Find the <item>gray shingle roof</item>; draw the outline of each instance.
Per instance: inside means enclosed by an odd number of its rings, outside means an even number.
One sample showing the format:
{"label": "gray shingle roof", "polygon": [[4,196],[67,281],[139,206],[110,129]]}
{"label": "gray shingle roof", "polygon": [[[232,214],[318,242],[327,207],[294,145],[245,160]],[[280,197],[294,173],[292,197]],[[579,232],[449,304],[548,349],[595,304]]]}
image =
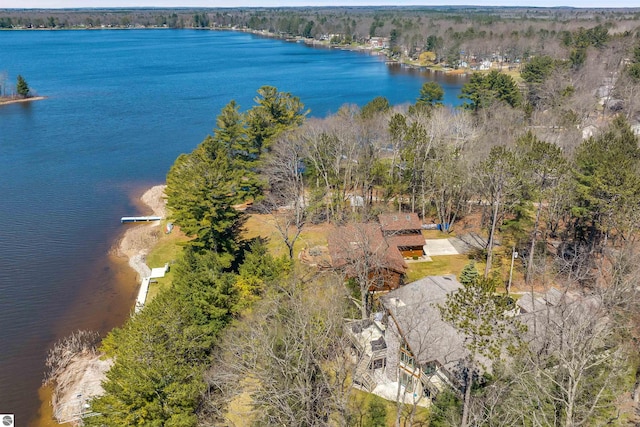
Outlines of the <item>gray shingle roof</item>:
{"label": "gray shingle roof", "polygon": [[402,336],[414,355],[421,364],[435,361],[450,371],[467,354],[462,336],[450,325],[442,320],[437,305],[445,303],[446,295],[459,289],[462,285],[452,276],[432,276],[421,279],[390,292],[381,299],[382,303],[396,323]]}

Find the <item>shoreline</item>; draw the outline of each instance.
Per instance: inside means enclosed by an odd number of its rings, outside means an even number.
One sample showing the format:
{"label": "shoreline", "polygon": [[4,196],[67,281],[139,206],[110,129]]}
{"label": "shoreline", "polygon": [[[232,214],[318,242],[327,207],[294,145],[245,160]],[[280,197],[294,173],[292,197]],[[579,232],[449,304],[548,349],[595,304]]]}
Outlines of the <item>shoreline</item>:
{"label": "shoreline", "polygon": [[48,97],[42,96],[33,96],[35,97],[21,98],[0,98],[0,106],[7,105],[9,105],[19,103],[27,103],[29,102],[43,100],[47,98]]}
{"label": "shoreline", "polygon": [[[261,37],[275,39],[292,43],[302,43],[309,47],[323,49],[331,49],[349,51],[385,57],[387,65],[398,65],[414,69],[425,70],[434,73],[441,73],[449,75],[466,77],[474,73],[478,72],[478,70],[449,68],[433,65],[422,65],[406,59],[395,59],[390,56],[387,49],[375,48],[365,44],[350,44],[346,45],[336,44],[332,44],[327,41],[299,36],[283,35],[263,30],[259,30],[248,28],[219,27],[217,26],[201,28],[189,28],[187,27],[179,28],[146,26],[144,27],[81,27],[59,28],[21,28],[1,29],[9,31],[13,30],[18,31],[61,31],[65,30],[82,31],[113,30],[185,30],[208,31],[219,31],[240,32],[255,35]],[[0,105],[4,105],[0,100]],[[46,97],[37,97],[43,99]],[[6,102],[9,104],[14,102]]]}
{"label": "shoreline", "polygon": [[[83,401],[92,397],[100,395],[104,392],[101,385],[106,378],[106,374],[113,362],[108,359],[102,359],[102,353],[85,352],[73,356],[61,372],[55,376],[50,384],[43,385],[38,392],[41,398],[40,418],[33,425],[44,427],[59,420],[71,420],[75,415],[70,411],[78,405],[68,405],[68,402],[78,402],[78,396],[82,396]],[[126,258],[130,269],[134,270],[138,276],[138,286],[141,278],[148,274],[150,270],[146,263],[146,258],[161,236],[160,220],[152,223],[140,224],[128,227],[116,241],[107,255],[114,255],[119,258]],[[135,197],[134,204],[143,211],[151,210],[154,215],[160,216],[164,219],[166,215],[166,201],[164,197],[165,184],[150,187],[139,197]],[[135,305],[135,300],[133,306],[129,307],[129,311],[133,312]],[[66,425],[75,425],[73,421]],[[54,419],[44,419],[50,417]]]}
{"label": "shoreline", "polygon": [[[157,242],[161,234],[160,221],[155,221],[147,224],[137,224],[134,226],[129,226],[120,239],[114,244],[113,252],[116,256],[128,259],[128,265],[139,275],[138,280],[149,275],[151,270],[146,264],[146,257]],[[152,215],[166,218],[166,202],[164,195],[165,184],[160,185],[156,185],[146,190],[136,201],[142,207],[146,210],[152,210]]]}
{"label": "shoreline", "polygon": [[281,35],[264,30],[257,30],[249,28],[233,28],[214,27],[210,28],[203,28],[203,30],[220,31],[229,31],[242,32],[255,35],[261,37],[275,39],[291,43],[301,43],[312,48],[340,50],[367,54],[377,56],[384,56],[386,65],[396,65],[419,70],[424,70],[433,73],[439,73],[457,76],[466,77],[478,71],[469,69],[458,69],[450,68],[434,65],[422,65],[408,59],[396,59],[390,56],[388,49],[382,48],[375,48],[366,44],[356,43],[342,45],[300,36],[293,36]]}

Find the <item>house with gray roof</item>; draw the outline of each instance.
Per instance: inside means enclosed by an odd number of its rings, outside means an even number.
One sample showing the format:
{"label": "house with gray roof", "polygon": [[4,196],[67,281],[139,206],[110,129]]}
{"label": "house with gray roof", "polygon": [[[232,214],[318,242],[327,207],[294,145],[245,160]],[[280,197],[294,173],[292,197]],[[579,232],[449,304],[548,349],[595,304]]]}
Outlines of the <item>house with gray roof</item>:
{"label": "house with gray roof", "polygon": [[[445,303],[448,295],[463,287],[453,275],[426,277],[386,293],[379,298],[380,310],[370,319],[353,321],[346,324],[346,330],[357,358],[357,368],[354,379],[363,389],[394,401],[398,395],[403,402],[427,406],[431,398],[447,387],[457,390],[463,390],[459,375],[469,354],[465,344],[465,336],[441,318],[439,306]],[[596,296],[588,296],[554,288],[550,288],[543,294],[524,294],[517,300],[517,309],[509,312],[528,328],[523,333],[522,337],[533,349],[543,349],[547,346],[560,346],[567,338],[563,331],[564,326],[576,325],[582,329],[596,332],[608,322],[608,318],[602,315],[602,301]],[[491,370],[491,361],[482,357],[483,370]]]}
{"label": "house with gray roof", "polygon": [[404,392],[416,396],[434,396],[447,386],[458,388],[455,373],[459,365],[467,355],[463,337],[450,325],[442,320],[438,306],[444,303],[447,295],[463,287],[453,275],[426,277],[389,292],[380,298],[382,310],[371,319],[351,322],[346,325],[348,334],[359,358],[356,380],[361,386],[369,391],[374,392],[383,384],[393,383],[402,388]]}

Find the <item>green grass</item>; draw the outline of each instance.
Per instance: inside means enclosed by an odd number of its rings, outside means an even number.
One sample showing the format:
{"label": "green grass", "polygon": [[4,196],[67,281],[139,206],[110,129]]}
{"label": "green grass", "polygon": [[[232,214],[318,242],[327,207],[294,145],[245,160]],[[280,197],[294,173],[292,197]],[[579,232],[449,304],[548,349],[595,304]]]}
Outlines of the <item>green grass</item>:
{"label": "green grass", "polygon": [[[350,399],[350,403],[354,416],[358,417],[358,414],[365,418],[370,403],[375,400],[383,403],[386,409],[386,424],[390,427],[395,425],[395,420],[397,408],[395,402],[387,400],[373,394],[362,391],[357,389],[353,389]],[[414,424],[419,425],[428,425],[429,413],[429,408],[417,407],[414,419]],[[408,404],[403,406],[400,424],[404,426],[403,421],[408,424],[408,420],[411,408]]]}
{"label": "green grass", "polygon": [[[147,256],[146,263],[150,268],[160,267],[164,266],[167,261],[171,265],[174,260],[178,259],[188,239],[176,226],[170,234],[163,234]],[[157,283],[152,282],[149,287],[146,303],[150,302],[161,290],[170,287],[173,279],[173,273],[171,270],[162,278],[155,279]],[[161,228],[164,230],[164,223]]]}
{"label": "green grass", "polygon": [[[288,250],[274,224],[274,218],[270,215],[254,214],[249,216],[244,226],[243,238],[249,239],[259,236],[268,240],[267,247],[271,254],[277,257],[287,254]],[[327,231],[326,225],[306,225],[302,231],[294,246],[294,258],[305,248],[311,248],[315,246],[327,246],[327,240],[326,236]]]}
{"label": "green grass", "polygon": [[425,239],[447,239],[456,236],[455,232],[447,233],[436,230],[422,230],[422,235],[423,235]]}
{"label": "green grass", "polygon": [[[469,262],[468,256],[463,254],[458,255],[431,256],[432,261],[408,263],[408,268],[406,282],[409,283],[427,276],[435,276],[453,274],[457,276],[461,271],[463,267]],[[481,272],[484,267],[480,263],[476,263],[477,270]]]}

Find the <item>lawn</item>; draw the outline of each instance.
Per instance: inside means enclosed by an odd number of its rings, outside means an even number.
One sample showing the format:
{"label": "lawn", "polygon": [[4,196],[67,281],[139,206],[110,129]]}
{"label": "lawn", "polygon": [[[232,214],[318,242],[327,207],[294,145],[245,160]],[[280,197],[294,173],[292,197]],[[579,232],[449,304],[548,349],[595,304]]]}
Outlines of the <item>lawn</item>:
{"label": "lawn", "polygon": [[[147,256],[146,263],[150,268],[161,267],[168,263],[171,265],[175,260],[179,258],[185,244],[190,239],[180,231],[178,227],[174,227],[173,231],[169,234],[163,234]],[[170,287],[173,277],[173,272],[170,270],[163,278],[153,279],[158,281],[150,284],[148,293],[146,303],[150,302],[161,290]],[[165,230],[165,224],[162,224],[162,229]]]}
{"label": "lawn", "polygon": [[[453,274],[457,276],[461,272],[463,267],[470,261],[467,255],[461,254],[459,255],[453,255],[431,256],[432,261],[418,262],[408,262],[408,272],[407,270],[406,282],[409,283],[428,276],[433,276]],[[479,271],[483,271],[484,265],[477,262],[476,266]]]}
{"label": "lawn", "polygon": [[[409,262],[406,281],[408,283],[430,275],[444,275],[453,274],[457,276],[469,261],[468,255],[431,256],[432,262]],[[244,226],[243,238],[247,239],[261,237],[266,240],[269,251],[275,256],[287,255],[287,248],[274,224],[273,215],[253,214],[248,216]],[[176,226],[171,234],[163,234],[158,242],[147,257],[147,264],[151,267],[158,267],[176,260],[188,239]],[[309,224],[304,227],[294,247],[294,254],[296,258],[300,251],[318,246],[327,246],[328,224],[321,224],[317,225]],[[148,296],[148,302],[162,289],[169,287],[174,274],[170,271],[164,278],[157,279],[158,283],[151,283]],[[426,230],[422,232],[428,239],[441,238],[448,238],[452,235],[435,230]],[[483,272],[484,264],[477,263],[478,270]]]}
{"label": "lawn", "polygon": [[[432,256],[432,262],[408,262],[407,282],[411,282],[430,275],[444,275],[451,274],[458,275],[469,261],[468,255],[450,255],[446,256]],[[267,245],[271,253],[275,256],[285,255],[288,251],[281,237],[274,224],[274,219],[273,215],[254,214],[249,216],[245,224],[243,237],[247,239],[259,237],[267,239]],[[294,254],[295,258],[304,249],[327,245],[327,235],[330,227],[326,224],[309,224],[304,227],[294,247]],[[445,233],[435,230],[423,230],[426,239],[444,239],[452,237],[452,233]],[[477,267],[481,272],[484,264],[478,263]]]}
{"label": "lawn", "polygon": [[[396,402],[390,401],[370,393],[356,389],[354,389],[350,397],[351,410],[356,418],[356,425],[368,425],[366,421],[368,421],[367,414],[369,408],[372,402],[383,403],[386,413],[386,426],[395,426],[396,406]],[[422,407],[417,407],[414,421],[414,425],[428,425],[429,415],[429,409]],[[404,405],[402,412],[400,424],[404,426],[403,422],[408,423],[409,414],[412,406]]]}
{"label": "lawn", "polygon": [[[273,215],[257,214],[251,214],[245,223],[243,237],[246,239],[261,237],[267,240],[267,246],[271,254],[277,257],[287,254],[288,250],[283,241],[282,237],[275,226],[275,221]],[[297,257],[301,250],[318,246],[327,246],[327,224],[316,225],[310,224],[304,227],[294,246],[294,257]],[[292,236],[294,231],[292,227],[291,234]]]}
{"label": "lawn", "polygon": [[303,249],[308,248],[312,248],[316,246],[327,246],[327,235],[329,231],[329,226],[326,224],[312,225],[314,224],[304,227],[299,239],[294,247],[295,254],[299,253]]}
{"label": "lawn", "polygon": [[253,239],[257,237],[260,237],[266,240],[269,251],[272,255],[277,257],[287,253],[287,248],[274,224],[274,219],[271,215],[259,214],[250,214],[244,224],[242,236],[245,239]]}
{"label": "lawn", "polygon": [[[269,251],[276,257],[286,255],[288,250],[274,224],[274,219],[272,215],[253,214],[248,216],[242,236],[245,240],[260,237],[266,240]],[[163,266],[168,261],[170,265],[178,258],[189,238],[175,226],[171,234],[163,234],[147,256],[147,265],[151,268]],[[326,232],[326,224],[305,226],[294,247],[295,257],[302,249],[327,245]],[[170,287],[173,278],[173,274],[170,270],[164,278],[160,278],[150,284],[147,299],[147,303],[153,299],[161,290]],[[166,224],[161,224],[163,230]]]}
{"label": "lawn", "polygon": [[[353,389],[349,397],[349,402],[350,408],[354,417],[354,425],[367,425],[369,408],[372,402],[384,405],[386,415],[386,425],[390,427],[395,425],[396,407],[396,403],[367,392],[356,389]],[[241,392],[229,402],[225,415],[232,425],[248,425],[254,417],[252,413],[254,410],[252,403],[251,393],[256,385],[252,380],[244,379],[239,384]],[[429,409],[422,407],[417,407],[414,422],[415,425],[427,425],[429,417]],[[406,405],[402,408],[401,423],[408,420],[412,406]]]}
{"label": "lawn", "polygon": [[456,236],[455,232],[453,232],[447,233],[436,230],[422,230],[422,235],[423,235],[425,239],[447,239]]}

